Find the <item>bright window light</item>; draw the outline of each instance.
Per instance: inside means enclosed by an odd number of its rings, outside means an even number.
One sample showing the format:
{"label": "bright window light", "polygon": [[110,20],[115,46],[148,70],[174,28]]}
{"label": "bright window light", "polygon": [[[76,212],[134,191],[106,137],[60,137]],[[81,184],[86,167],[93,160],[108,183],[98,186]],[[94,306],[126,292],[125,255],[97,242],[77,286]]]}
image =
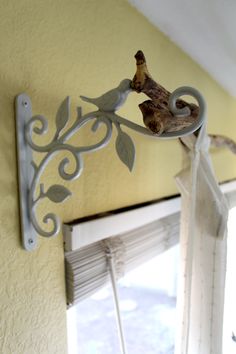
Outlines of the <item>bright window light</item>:
{"label": "bright window light", "polygon": [[[174,348],[175,329],[176,309],[176,284],[178,264],[179,246],[176,246],[156,257],[150,261],[145,263],[129,273],[118,282],[119,300],[126,345],[127,353],[144,354],[174,354]],[[69,354],[120,354],[119,340],[116,322],[112,290],[110,285],[68,310],[68,330]]]}

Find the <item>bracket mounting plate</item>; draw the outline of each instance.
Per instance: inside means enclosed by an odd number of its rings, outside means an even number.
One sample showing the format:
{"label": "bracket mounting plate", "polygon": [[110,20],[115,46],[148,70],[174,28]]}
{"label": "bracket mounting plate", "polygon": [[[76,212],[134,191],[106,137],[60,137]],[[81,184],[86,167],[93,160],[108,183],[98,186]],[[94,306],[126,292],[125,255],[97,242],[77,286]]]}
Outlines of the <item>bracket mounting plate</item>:
{"label": "bracket mounting plate", "polygon": [[19,203],[20,207],[20,216],[22,244],[25,250],[31,251],[35,249],[37,245],[37,234],[30,220],[29,211],[29,203],[28,199],[30,186],[33,176],[34,170],[31,164],[33,158],[31,149],[28,145],[25,138],[25,128],[26,124],[32,117],[32,113],[31,102],[29,98],[26,94],[21,94],[16,97],[15,103],[16,121],[16,129],[17,151],[18,175]]}

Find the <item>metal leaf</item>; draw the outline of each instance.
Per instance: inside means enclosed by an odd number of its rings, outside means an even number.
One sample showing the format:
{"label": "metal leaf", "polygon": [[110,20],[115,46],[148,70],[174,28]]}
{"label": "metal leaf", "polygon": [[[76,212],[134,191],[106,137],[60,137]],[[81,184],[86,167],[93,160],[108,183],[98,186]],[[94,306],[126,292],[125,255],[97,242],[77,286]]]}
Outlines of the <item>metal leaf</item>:
{"label": "metal leaf", "polygon": [[132,171],[134,163],[135,157],[135,147],[133,142],[131,138],[124,132],[120,130],[117,137],[116,142],[116,150],[119,157],[122,162],[128,167],[130,171]]}
{"label": "metal leaf", "polygon": [[68,96],[61,104],[57,112],[56,117],[56,123],[57,131],[60,132],[66,125],[69,119],[70,111],[70,99]]}
{"label": "metal leaf", "polygon": [[52,201],[56,203],[58,203],[62,202],[66,199],[71,195],[71,193],[68,189],[61,185],[52,185],[44,195]]}

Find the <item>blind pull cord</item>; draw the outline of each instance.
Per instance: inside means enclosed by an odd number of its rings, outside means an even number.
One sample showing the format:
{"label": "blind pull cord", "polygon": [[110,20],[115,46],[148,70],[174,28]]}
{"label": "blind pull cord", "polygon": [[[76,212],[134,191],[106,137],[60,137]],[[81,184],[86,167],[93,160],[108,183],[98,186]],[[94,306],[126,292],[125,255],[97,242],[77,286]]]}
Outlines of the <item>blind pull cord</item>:
{"label": "blind pull cord", "polygon": [[121,314],[120,310],[118,292],[116,278],[116,273],[115,269],[114,260],[112,252],[109,247],[108,249],[107,247],[106,254],[107,258],[109,267],[109,271],[112,285],[113,295],[115,305],[115,309],[117,321],[117,323],[119,335],[121,350],[122,354],[127,354],[125,343],[124,332],[121,319]]}

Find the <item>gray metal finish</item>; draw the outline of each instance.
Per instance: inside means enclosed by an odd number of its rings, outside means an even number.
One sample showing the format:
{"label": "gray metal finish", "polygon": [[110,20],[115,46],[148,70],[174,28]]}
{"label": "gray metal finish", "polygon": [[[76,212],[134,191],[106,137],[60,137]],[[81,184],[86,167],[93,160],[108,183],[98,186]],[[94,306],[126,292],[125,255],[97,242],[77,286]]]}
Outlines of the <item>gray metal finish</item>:
{"label": "gray metal finish", "polygon": [[30,186],[33,178],[34,172],[32,165],[31,167],[32,155],[32,150],[27,143],[25,139],[25,127],[26,123],[30,120],[32,116],[31,109],[31,103],[27,95],[23,94],[16,97],[15,103],[16,115],[16,132],[17,148],[18,170],[18,181],[19,197],[20,215],[21,229],[22,245],[26,250],[31,251],[36,248],[37,233],[33,226],[31,222],[30,215],[28,200]]}
{"label": "gray metal finish", "polygon": [[[94,99],[83,97],[83,99],[98,106],[98,110],[82,116],[81,106],[77,110],[77,118],[70,128],[66,128],[70,118],[70,101],[68,96],[61,104],[56,115],[56,130],[51,142],[43,146],[36,144],[33,139],[33,135],[41,135],[46,134],[48,126],[46,118],[41,115],[32,116],[30,99],[25,93],[16,97],[16,117],[18,156],[19,183],[21,216],[21,229],[23,241],[23,247],[30,251],[36,247],[36,233],[47,238],[56,235],[60,229],[60,221],[57,215],[47,212],[42,221],[38,221],[36,210],[38,204],[42,199],[47,198],[53,202],[60,203],[67,199],[72,194],[66,187],[57,184],[50,186],[46,192],[44,186],[40,181],[41,176],[51,159],[61,151],[66,151],[70,153],[70,159],[64,157],[60,162],[58,168],[59,176],[66,181],[78,179],[83,170],[83,154],[96,151],[106,146],[111,139],[113,126],[117,129],[116,150],[119,159],[132,171],[135,159],[135,146],[129,135],[122,130],[122,125],[139,133],[160,139],[178,138],[192,133],[202,125],[204,120],[206,107],[203,97],[197,90],[189,87],[183,87],[176,90],[171,94],[169,105],[171,111],[177,116],[189,116],[189,111],[185,109],[180,110],[176,108],[176,100],[182,95],[191,95],[197,99],[200,109],[200,113],[197,122],[189,127],[177,132],[164,133],[160,136],[156,136],[146,128],[130,121],[116,114],[116,110],[121,107],[130,92],[130,80],[124,79],[117,88],[111,90],[99,97]],[[84,146],[74,146],[69,143],[69,139],[78,131],[91,120],[95,120],[91,131],[96,132],[100,125],[104,125],[106,129],[104,137],[96,144]],[[43,158],[37,166],[32,159],[32,151],[43,153]],[[66,171],[71,162],[75,162],[73,170],[70,174]]]}

